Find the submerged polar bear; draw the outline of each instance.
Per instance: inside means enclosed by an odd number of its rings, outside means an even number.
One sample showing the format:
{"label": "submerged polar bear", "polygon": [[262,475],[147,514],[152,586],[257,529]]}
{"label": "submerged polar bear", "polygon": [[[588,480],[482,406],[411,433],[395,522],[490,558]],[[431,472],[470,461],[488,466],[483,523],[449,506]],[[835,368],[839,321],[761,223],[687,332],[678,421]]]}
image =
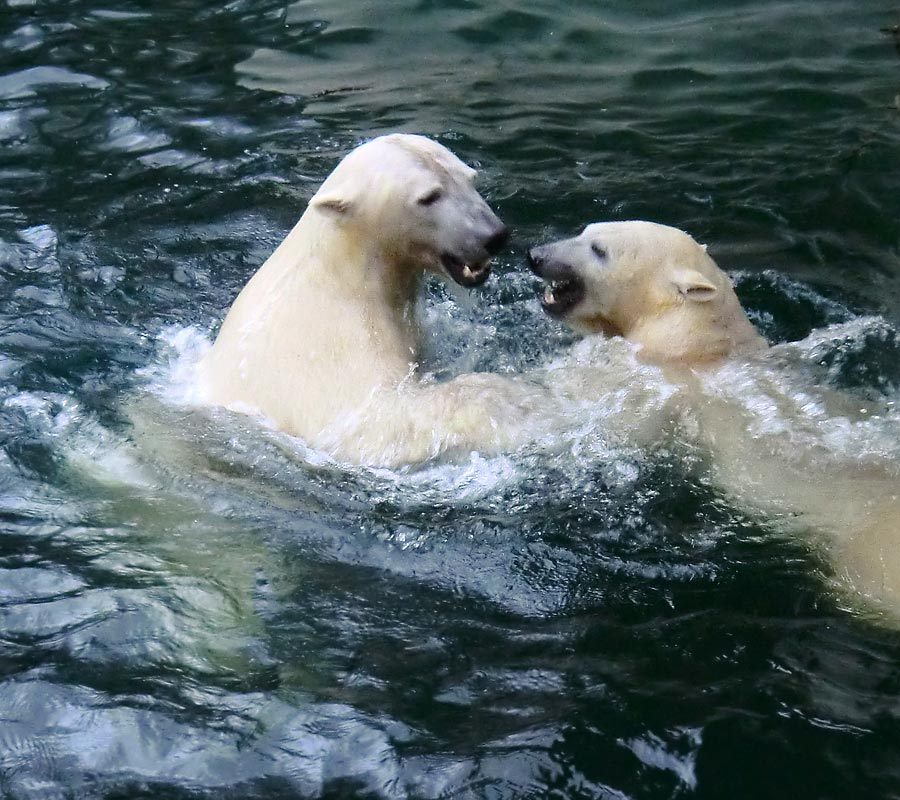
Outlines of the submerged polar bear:
{"label": "submerged polar bear", "polygon": [[[824,544],[835,565],[838,579],[900,618],[900,466],[878,458],[854,459],[830,448],[818,429],[837,419],[850,431],[860,412],[860,400],[825,388],[817,398],[790,388],[779,378],[778,348],[770,348],[748,320],[727,278],[703,247],[682,231],[648,221],[589,224],[579,236],[533,248],[529,253],[530,267],[547,284],[542,304],[545,310],[581,333],[623,337],[637,345],[637,359],[659,366],[678,394],[668,410],[677,407],[709,455],[712,476],[733,498],[750,507],[781,516],[791,524],[824,534]],[[603,391],[604,372],[596,370],[592,382],[581,382],[579,390]],[[815,417],[800,420],[807,406],[815,406]],[[771,422],[788,418],[788,426]]]}
{"label": "submerged polar bear", "polygon": [[199,365],[199,400],[263,416],[275,426],[340,459],[372,465],[394,465],[418,462],[443,454],[473,450],[498,451],[514,434],[511,424],[532,401],[533,391],[523,383],[484,374],[465,375],[443,383],[423,382],[417,374],[418,335],[413,305],[424,271],[444,274],[465,287],[479,285],[489,276],[489,260],[506,242],[509,232],[472,185],[476,172],[438,143],[421,136],[397,134],[372,139],[347,155],[321,186],[298,223],[240,293],[226,317],[214,345]]}

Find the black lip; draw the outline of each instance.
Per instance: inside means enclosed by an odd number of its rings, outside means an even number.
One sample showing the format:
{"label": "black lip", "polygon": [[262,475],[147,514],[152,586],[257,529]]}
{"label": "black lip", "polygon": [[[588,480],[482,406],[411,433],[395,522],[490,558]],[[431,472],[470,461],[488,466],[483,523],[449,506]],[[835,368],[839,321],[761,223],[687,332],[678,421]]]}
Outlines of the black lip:
{"label": "black lip", "polygon": [[555,317],[561,317],[570,311],[584,299],[585,293],[585,285],[572,266],[567,263],[544,257],[539,247],[528,252],[528,263],[532,272],[543,280],[552,293],[553,301],[548,301],[545,294],[541,301],[541,305],[545,312]]}
{"label": "black lip", "polygon": [[447,273],[455,282],[464,287],[471,288],[481,285],[487,280],[491,272],[490,263],[486,260],[473,266],[469,265],[472,272],[470,276],[463,274],[467,263],[451,253],[444,253],[441,257],[442,264]]}
{"label": "black lip", "polygon": [[549,301],[545,293],[541,300],[541,305],[544,311],[555,317],[563,316],[570,311],[584,299],[585,287],[581,279],[574,275],[570,278],[565,280],[552,280],[547,282],[547,286],[551,289],[553,300]]}

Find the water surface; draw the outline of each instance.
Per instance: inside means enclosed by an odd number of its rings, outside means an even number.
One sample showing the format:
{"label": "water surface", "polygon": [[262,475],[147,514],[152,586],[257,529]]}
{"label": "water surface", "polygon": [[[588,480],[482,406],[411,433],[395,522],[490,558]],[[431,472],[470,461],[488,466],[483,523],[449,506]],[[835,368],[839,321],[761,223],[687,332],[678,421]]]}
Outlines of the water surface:
{"label": "water surface", "polygon": [[[471,461],[400,474],[342,467],[243,418],[198,412],[176,402],[187,372],[243,283],[293,224],[316,187],[348,149],[372,135],[399,130],[433,135],[482,172],[479,187],[517,234],[485,290],[469,296],[431,284],[424,306],[430,371],[527,369],[564,354],[573,339],[542,315],[522,259],[528,242],[569,235],[590,220],[646,218],[687,228],[728,268],[751,315],[772,342],[800,341],[792,352],[817,380],[890,407],[898,390],[900,58],[881,28],[900,22],[890,5],[846,0],[607,2],[420,0],[185,3],[4,0],[0,16],[0,795],[12,798],[115,797],[900,798],[900,633],[846,594],[812,536],[788,536],[770,519],[741,510],[707,479],[702,458],[676,436],[650,453],[588,427],[567,451]],[[896,449],[896,417],[879,424],[813,431],[848,459]]]}

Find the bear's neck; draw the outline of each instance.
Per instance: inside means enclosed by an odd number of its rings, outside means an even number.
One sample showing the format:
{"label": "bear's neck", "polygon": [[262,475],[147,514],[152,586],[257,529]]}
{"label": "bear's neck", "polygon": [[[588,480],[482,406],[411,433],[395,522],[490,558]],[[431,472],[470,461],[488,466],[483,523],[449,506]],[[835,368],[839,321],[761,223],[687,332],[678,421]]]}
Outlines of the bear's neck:
{"label": "bear's neck", "polygon": [[679,309],[660,318],[642,321],[624,333],[624,337],[642,346],[638,355],[642,361],[659,365],[674,364],[700,368],[714,366],[726,359],[759,353],[769,346],[745,315],[736,297],[733,302],[709,307],[702,316],[691,313],[679,313]]}
{"label": "bear's neck", "polygon": [[349,300],[358,299],[368,303],[376,302],[397,312],[405,312],[407,306],[414,301],[420,282],[418,273],[394,262],[373,242],[372,237],[353,234],[324,214],[313,209],[306,212],[271,257],[274,261],[283,255],[287,268],[295,275],[302,276],[309,285],[326,287],[334,296]]}
{"label": "bear's neck", "polygon": [[325,337],[352,345],[361,360],[370,355],[385,374],[386,381],[399,380],[409,373],[411,363],[416,361],[418,335],[415,302],[420,280],[416,273],[391,263],[364,237],[348,236],[339,224],[320,212],[308,209],[263,267],[279,284],[279,306],[295,309],[297,316],[314,309],[318,327],[327,319],[328,330],[297,330],[309,340]]}

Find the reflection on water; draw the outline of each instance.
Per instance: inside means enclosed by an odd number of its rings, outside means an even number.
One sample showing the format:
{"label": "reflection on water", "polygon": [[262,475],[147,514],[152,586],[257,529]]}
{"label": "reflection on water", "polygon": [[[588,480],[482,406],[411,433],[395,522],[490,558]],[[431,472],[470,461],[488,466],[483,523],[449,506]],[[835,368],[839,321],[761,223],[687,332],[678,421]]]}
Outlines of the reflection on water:
{"label": "reflection on water", "polygon": [[[841,459],[896,461],[898,202],[894,184],[900,63],[881,28],[898,22],[880,9],[844,0],[819,3],[591,3],[392,0],[382,3],[296,2],[60,4],[7,0],[0,18],[0,795],[12,797],[667,797],[886,797],[897,793],[899,642],[896,631],[839,591],[814,538],[785,533],[773,519],[738,508],[711,483],[704,457],[674,422],[655,446],[643,447],[604,424],[635,396],[606,391],[558,446],[396,473],[345,467],[243,417],[192,409],[184,392],[194,361],[238,290],[299,215],[313,190],[349,146],[394,128],[431,134],[481,170],[480,188],[517,234],[487,287],[473,296],[432,284],[423,303],[428,368],[440,377],[466,370],[520,370],[570,358],[571,337],[542,315],[521,257],[528,242],[567,235],[592,219],[648,218],[690,229],[735,276],[739,294],[777,352],[758,372],[723,372],[717,389],[742,401],[765,436],[781,426]],[[822,386],[840,389],[873,415],[820,414]],[[797,402],[782,419],[762,402],[773,387]],[[601,357],[628,358],[607,343]]]}

